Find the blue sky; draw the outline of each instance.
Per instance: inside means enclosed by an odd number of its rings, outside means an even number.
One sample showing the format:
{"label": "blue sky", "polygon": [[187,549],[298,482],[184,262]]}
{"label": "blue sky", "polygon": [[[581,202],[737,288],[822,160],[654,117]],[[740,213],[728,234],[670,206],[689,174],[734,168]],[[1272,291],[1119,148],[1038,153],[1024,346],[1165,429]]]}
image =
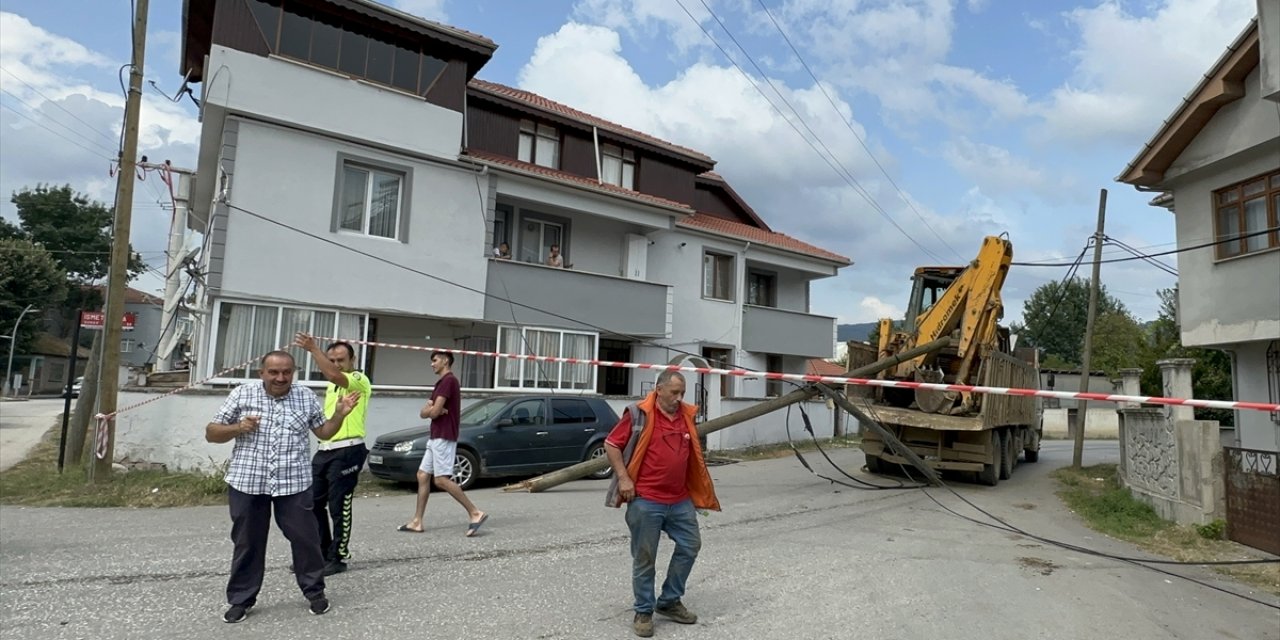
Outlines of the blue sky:
{"label": "blue sky", "polygon": [[[1099,188],[1109,189],[1107,233],[1140,249],[1168,250],[1174,241],[1172,215],[1145,205],[1149,197],[1112,180],[1255,13],[1255,0],[1151,0],[1142,2],[1039,0],[764,0],[719,0],[400,0],[395,7],[486,35],[500,46],[479,76],[532,91],[712,155],[722,173],[774,229],[846,255],[856,264],[813,286],[812,310],[854,323],[902,313],[913,266],[971,259],[985,234],[1009,232],[1019,262],[1074,258],[1093,230]],[[129,56],[129,4],[124,0],[6,0],[0,8],[0,188],[5,194],[38,182],[66,183],[108,202],[115,188],[106,171],[123,104],[115,71]],[[200,127],[190,101],[172,102],[148,87],[144,107],[141,153],[193,167]],[[179,85],[180,2],[152,2],[146,75],[170,96]],[[1173,286],[1173,277],[1138,262],[1103,265],[1103,281],[1139,318],[1152,319],[1158,307],[1155,289]],[[168,217],[154,181],[138,187],[132,243],[156,266],[162,266]],[[1062,276],[1066,269],[1015,267],[1005,288],[1006,321],[1020,319],[1023,301],[1036,287]],[[776,19],[822,84],[816,86],[769,17]],[[160,280],[151,273],[134,286],[155,290]],[[749,80],[716,48],[719,43],[748,74]],[[6,197],[0,213],[15,215]],[[800,135],[774,109],[787,113]]]}

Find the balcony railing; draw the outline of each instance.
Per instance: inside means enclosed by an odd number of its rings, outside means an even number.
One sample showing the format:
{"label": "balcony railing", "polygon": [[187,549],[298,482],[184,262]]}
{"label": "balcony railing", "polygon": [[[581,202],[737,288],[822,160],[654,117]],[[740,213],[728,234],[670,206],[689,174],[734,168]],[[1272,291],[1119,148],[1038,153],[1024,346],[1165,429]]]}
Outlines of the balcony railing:
{"label": "balcony railing", "polygon": [[835,337],[835,318],[781,309],[749,305],[743,305],[743,349],[752,352],[823,358],[829,358],[833,356]]}
{"label": "balcony railing", "polygon": [[670,327],[670,286],[656,283],[569,269],[554,268],[508,260],[489,260],[484,319],[495,323],[561,327],[611,333],[660,337],[668,334]]}

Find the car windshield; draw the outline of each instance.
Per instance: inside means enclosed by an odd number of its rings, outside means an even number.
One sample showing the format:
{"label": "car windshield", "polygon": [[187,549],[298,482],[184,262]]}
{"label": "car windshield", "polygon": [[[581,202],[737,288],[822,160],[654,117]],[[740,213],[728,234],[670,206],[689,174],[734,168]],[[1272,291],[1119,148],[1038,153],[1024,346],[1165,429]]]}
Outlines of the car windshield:
{"label": "car windshield", "polygon": [[464,409],[460,417],[460,421],[461,425],[478,425],[486,423],[493,417],[504,409],[507,404],[507,399],[503,398],[489,398],[478,402]]}

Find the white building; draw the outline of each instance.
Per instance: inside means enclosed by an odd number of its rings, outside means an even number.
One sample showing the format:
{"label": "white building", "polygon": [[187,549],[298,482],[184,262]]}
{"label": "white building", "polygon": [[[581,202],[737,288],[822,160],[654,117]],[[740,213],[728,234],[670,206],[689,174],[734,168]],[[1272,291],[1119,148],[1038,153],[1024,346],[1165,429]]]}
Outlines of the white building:
{"label": "white building", "polygon": [[[296,331],[394,344],[666,363],[686,352],[742,368],[801,371],[810,357],[832,357],[835,319],[809,313],[809,284],[851,264],[848,259],[773,231],[713,170],[715,162],[704,154],[611,123],[533,94],[474,78],[497,46],[481,36],[416,18],[367,0],[190,0],[184,4],[182,74],[201,85],[202,137],[191,224],[206,235],[204,309],[193,376],[225,383],[255,376],[254,366],[233,368],[288,342]],[[651,377],[632,376],[630,370],[463,357],[454,368],[467,390],[551,389],[633,396],[646,392]],[[424,352],[372,346],[360,349],[360,363],[380,390],[423,389],[435,382]],[[721,395],[759,397],[778,390],[757,379],[729,378]],[[552,245],[560,245],[566,268],[543,266]],[[321,384],[315,364],[301,357],[302,379]],[[514,259],[497,259],[492,250],[505,241]]]}
{"label": "white building", "polygon": [[[1233,356],[1233,393],[1238,400],[1280,402],[1280,94],[1280,2],[1259,0],[1260,17],[1251,22],[1163,124],[1118,179],[1141,190],[1162,193],[1152,203],[1169,208],[1174,214],[1178,247],[1178,301],[1182,343],[1187,346],[1223,349]],[[1280,413],[1236,411],[1237,447],[1280,452]]]}

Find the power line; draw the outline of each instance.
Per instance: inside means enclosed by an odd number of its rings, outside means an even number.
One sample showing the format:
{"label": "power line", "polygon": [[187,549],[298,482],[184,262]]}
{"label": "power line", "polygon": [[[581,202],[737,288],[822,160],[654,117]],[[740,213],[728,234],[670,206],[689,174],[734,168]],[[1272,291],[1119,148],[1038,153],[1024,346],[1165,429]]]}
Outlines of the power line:
{"label": "power line", "polygon": [[[1141,254],[1125,258],[1103,259],[1100,263],[1114,263],[1143,260],[1205,248],[1271,233],[1280,230],[1279,226],[1238,235],[1214,241],[1151,254]],[[1011,262],[1012,266],[1043,267],[1070,267],[1074,263],[1048,263],[1026,262]]]}
{"label": "power line", "polygon": [[[829,151],[824,155],[811,140],[801,132],[794,122],[784,114],[743,68],[738,64],[728,52],[692,14],[681,0],[676,0],[678,4],[686,14],[699,28],[734,67],[765,100],[770,106],[801,138],[827,165],[859,195],[865,200],[905,237],[925,253],[938,262],[944,262],[941,258],[928,249],[902,228],[861,186],[848,172],[841,164],[838,168],[839,161],[834,156],[828,157]],[[748,59],[758,70],[759,67],[741,45],[737,45]],[[795,109],[791,107],[796,114],[801,123],[808,127]],[[731,33],[725,29],[730,38],[734,39]],[[720,19],[712,13],[718,23]],[[761,74],[768,80],[767,75]]]}
{"label": "power line", "polygon": [[50,98],[38,89],[18,76],[8,69],[0,65],[0,69],[30,89],[51,104],[87,127],[91,131],[101,136],[110,142],[114,142],[112,137],[103,132],[97,127],[87,122],[67,109],[56,101]]}
{"label": "power line", "polygon": [[27,120],[51,133],[99,158],[105,159],[113,162],[113,158],[103,154],[99,151],[90,148],[77,141],[49,127],[6,103],[0,103],[0,107],[8,109],[17,115]]}
{"label": "power line", "polygon": [[792,52],[827,100],[842,122],[859,143],[872,161],[892,186],[901,198],[915,214],[920,221],[930,230],[937,239],[962,261],[967,259],[945,240],[923,216],[878,160],[872,151],[850,122],[846,120],[832,97],[775,18],[763,0],[758,0],[761,7],[769,18],[775,28],[790,48]]}
{"label": "power line", "polygon": [[1104,236],[1104,242],[1112,244],[1121,248],[1132,255],[1142,258],[1148,263],[1177,278],[1178,275],[1177,269],[1156,259],[1147,257],[1139,251],[1123,242],[1115,239],[1108,236]]}

